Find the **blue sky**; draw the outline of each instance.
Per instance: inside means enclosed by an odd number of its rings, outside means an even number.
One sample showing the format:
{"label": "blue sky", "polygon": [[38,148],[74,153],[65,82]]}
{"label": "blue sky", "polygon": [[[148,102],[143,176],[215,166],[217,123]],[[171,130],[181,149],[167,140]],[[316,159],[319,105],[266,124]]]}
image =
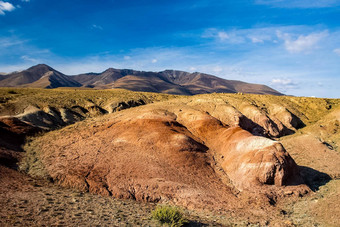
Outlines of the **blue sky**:
{"label": "blue sky", "polygon": [[75,74],[87,72],[100,72],[109,67],[118,68],[128,68],[149,71],[159,71],[167,69],[174,69],[192,72],[197,71],[216,75],[226,79],[242,80],[248,82],[265,84],[289,95],[340,98],[340,0],[240,0],[236,1],[198,0],[157,0],[132,0],[128,1],[114,0],[80,1],[48,0],[0,0],[0,72],[9,72],[23,69],[39,63],[45,63],[66,74]]}

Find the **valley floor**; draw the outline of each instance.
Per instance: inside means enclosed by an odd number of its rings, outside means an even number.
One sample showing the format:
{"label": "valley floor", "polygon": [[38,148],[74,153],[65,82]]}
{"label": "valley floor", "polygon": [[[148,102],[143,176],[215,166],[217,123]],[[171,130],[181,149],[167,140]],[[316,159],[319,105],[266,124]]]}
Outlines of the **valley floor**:
{"label": "valley floor", "polygon": [[[151,212],[157,205],[153,203],[143,203],[130,200],[122,200],[85,193],[70,189],[62,188],[44,180],[36,179],[6,167],[0,167],[0,205],[1,209],[0,218],[0,226],[7,226],[126,226],[160,226],[160,224],[151,218]],[[190,222],[187,226],[336,226],[339,224],[340,184],[340,180],[332,180],[322,187],[317,191],[297,200],[288,200],[271,207],[269,216],[275,217],[277,221],[263,219],[261,216],[243,214],[241,209],[231,213],[226,213],[218,212],[212,213],[208,211],[192,211],[183,209],[186,217]]]}
{"label": "valley floor", "polygon": [[[157,205],[153,203],[142,203],[131,200],[122,200],[85,193],[70,189],[61,188],[45,180],[35,179],[11,169],[4,167],[0,167],[0,205],[1,209],[0,218],[0,226],[99,226],[159,226],[160,224],[156,221],[151,219],[151,212]],[[184,210],[187,219],[190,220],[189,226],[221,226],[230,225],[226,221],[226,216],[213,216],[213,214],[200,215],[192,211]]]}

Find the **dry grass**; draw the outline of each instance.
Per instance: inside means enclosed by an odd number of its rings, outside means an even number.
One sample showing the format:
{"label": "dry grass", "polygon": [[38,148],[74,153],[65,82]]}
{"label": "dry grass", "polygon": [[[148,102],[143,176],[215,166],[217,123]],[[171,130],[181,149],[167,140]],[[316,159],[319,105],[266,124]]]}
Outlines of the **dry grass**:
{"label": "dry grass", "polygon": [[0,115],[14,115],[22,112],[29,105],[35,106],[41,109],[50,106],[57,108],[69,108],[75,106],[81,106],[83,107],[95,105],[103,108],[107,105],[113,102],[125,102],[131,100],[142,100],[146,103],[150,103],[172,99],[181,96],[143,92],[134,92],[122,89],[102,90],[65,88],[51,89],[18,88],[0,88]]}
{"label": "dry grass", "polygon": [[222,100],[225,102],[230,104],[238,109],[242,106],[247,105],[252,105],[256,107],[269,114],[270,114],[274,105],[280,106],[290,110],[294,114],[302,120],[305,124],[309,124],[314,123],[324,117],[327,113],[340,106],[340,99],[315,98],[305,97],[282,96],[266,95],[244,94],[229,94],[221,93],[223,94],[214,93],[212,94],[199,95],[195,96],[196,99],[203,98],[203,99]]}
{"label": "dry grass", "polygon": [[196,101],[200,99],[204,99],[220,101],[227,103],[238,109],[243,105],[252,105],[260,109],[265,112],[270,114],[273,104],[287,108],[303,121],[304,123],[309,124],[314,123],[322,118],[326,113],[340,105],[340,99],[311,98],[284,96],[263,95],[241,94],[234,94],[218,93],[190,96],[183,96],[146,92],[135,92],[122,89],[113,89],[99,90],[80,88],[37,89],[33,88],[0,88],[0,115],[12,115],[20,113],[29,105],[35,106],[41,109],[45,107],[52,106],[56,108],[69,108],[75,106],[80,106],[85,107],[94,105],[103,108],[109,104],[115,102],[125,102],[131,100],[143,100],[146,104],[173,99],[179,99],[184,102]]}

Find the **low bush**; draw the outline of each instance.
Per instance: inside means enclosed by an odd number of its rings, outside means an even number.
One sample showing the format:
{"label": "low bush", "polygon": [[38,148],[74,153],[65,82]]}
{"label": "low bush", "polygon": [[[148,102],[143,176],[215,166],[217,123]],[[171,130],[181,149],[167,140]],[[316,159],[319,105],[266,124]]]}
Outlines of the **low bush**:
{"label": "low bush", "polygon": [[175,207],[165,206],[158,206],[152,213],[152,218],[156,220],[157,220],[163,224],[167,224],[171,226],[172,227],[179,227],[184,225],[187,221],[183,216],[183,214],[179,209]]}

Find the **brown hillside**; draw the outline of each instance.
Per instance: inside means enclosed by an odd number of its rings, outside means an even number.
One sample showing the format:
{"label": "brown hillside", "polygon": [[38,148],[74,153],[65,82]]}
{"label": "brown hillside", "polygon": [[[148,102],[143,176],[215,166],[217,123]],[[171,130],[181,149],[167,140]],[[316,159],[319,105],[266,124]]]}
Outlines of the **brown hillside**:
{"label": "brown hillside", "polygon": [[66,76],[63,74],[44,64],[39,64],[28,69],[20,72],[14,72],[3,77],[2,80],[0,77],[0,87],[27,87],[46,88],[69,87],[79,87],[82,85],[77,82],[70,77]]}

